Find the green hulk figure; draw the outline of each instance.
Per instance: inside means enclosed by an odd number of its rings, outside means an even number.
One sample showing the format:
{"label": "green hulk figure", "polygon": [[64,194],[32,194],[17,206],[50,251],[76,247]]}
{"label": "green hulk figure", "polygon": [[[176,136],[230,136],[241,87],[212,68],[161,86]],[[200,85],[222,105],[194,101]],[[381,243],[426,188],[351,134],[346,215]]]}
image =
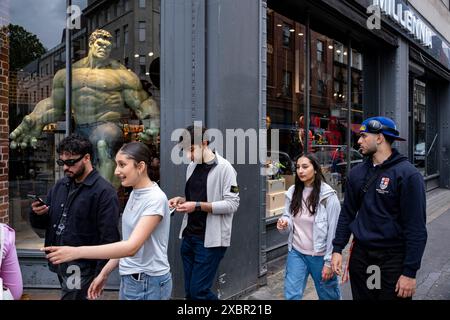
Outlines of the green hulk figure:
{"label": "green hulk figure", "polygon": [[[104,30],[95,30],[89,38],[89,51],[88,56],[73,64],[72,79],[72,111],[75,123],[75,128],[74,132],[86,137],[93,143],[95,150],[93,162],[102,176],[117,187],[120,183],[114,175],[115,163],[114,158],[117,151],[123,143],[123,131],[121,125],[121,119],[127,119],[129,115],[129,107],[140,120],[148,119],[149,126],[140,136],[140,140],[149,140],[151,136],[156,137],[159,133],[160,119],[159,121],[160,111],[156,103],[143,88],[138,77],[118,62],[110,58],[112,43],[112,37],[110,33]],[[65,113],[65,92],[66,70],[62,69],[55,74],[53,81],[53,89],[50,97],[39,102],[31,113],[25,117],[18,127],[10,135],[12,149],[31,147],[35,148],[39,137],[45,125],[56,122]]]}

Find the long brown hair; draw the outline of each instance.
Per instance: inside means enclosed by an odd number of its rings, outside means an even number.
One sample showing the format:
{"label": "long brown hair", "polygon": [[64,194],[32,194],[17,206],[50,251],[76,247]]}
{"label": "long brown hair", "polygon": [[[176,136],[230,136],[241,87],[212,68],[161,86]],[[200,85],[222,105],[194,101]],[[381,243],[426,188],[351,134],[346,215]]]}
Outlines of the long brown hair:
{"label": "long brown hair", "polygon": [[[297,169],[297,163],[300,158],[305,157],[310,161],[313,166],[315,172],[314,177],[313,185],[313,189],[311,193],[305,203],[310,215],[314,215],[319,201],[322,181],[324,182],[326,181],[321,169],[318,159],[312,154],[308,153],[309,154],[303,154],[297,157],[295,161],[296,167]],[[296,171],[295,176],[295,187],[290,207],[290,211],[293,216],[296,216],[297,213],[302,211],[303,191],[305,187],[304,182],[301,181]]]}

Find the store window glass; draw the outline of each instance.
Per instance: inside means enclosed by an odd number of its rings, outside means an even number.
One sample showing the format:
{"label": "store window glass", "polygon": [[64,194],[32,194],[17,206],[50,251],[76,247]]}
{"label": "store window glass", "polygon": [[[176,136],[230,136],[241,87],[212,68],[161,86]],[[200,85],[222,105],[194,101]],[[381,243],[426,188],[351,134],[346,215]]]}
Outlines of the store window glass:
{"label": "store window glass", "polygon": [[[268,162],[266,166],[269,170],[267,185],[266,214],[268,218],[282,214],[284,207],[284,193],[295,181],[295,159],[305,151],[314,153],[320,162],[327,182],[337,191],[339,198],[343,200],[347,167],[347,154],[350,154],[350,165],[353,166],[363,161],[363,157],[358,151],[359,128],[363,118],[363,54],[356,48],[352,48],[350,69],[351,81],[349,81],[349,47],[341,41],[311,30],[311,66],[305,66],[306,56],[306,33],[304,25],[273,10],[269,9],[267,13],[267,110],[267,125],[270,130],[279,129],[279,151],[269,153]],[[305,78],[306,67],[311,70],[309,125],[309,131],[306,133],[305,116],[306,111],[305,100],[306,93]],[[351,106],[351,123],[348,123],[348,112],[349,101]],[[351,142],[346,139],[348,130],[351,134]],[[271,151],[271,140],[267,149]],[[308,146],[304,144],[308,136]],[[350,97],[348,94],[350,85]]]}
{"label": "store window glass", "polygon": [[267,172],[266,203],[266,217],[269,219],[282,213],[284,209],[284,193],[294,182],[295,166],[294,162],[295,156],[300,153],[298,118],[303,113],[305,92],[304,77],[305,45],[305,29],[303,25],[278,13],[270,8],[267,13],[267,123],[269,143],[267,150],[271,150],[270,131],[275,129],[279,131],[279,149],[269,153],[266,165]]}
{"label": "store window glass", "polygon": [[413,139],[413,160],[416,167],[425,177],[430,176],[438,173],[438,158],[437,149],[438,151],[439,138],[437,130],[432,130],[437,127],[438,120],[437,117],[437,113],[433,111],[433,108],[427,100],[427,90],[432,90],[426,81],[421,81],[418,79],[414,79],[413,84],[413,101],[412,105],[413,121],[412,125]]}
{"label": "store window glass", "polygon": [[[98,2],[94,0],[74,0],[73,4],[79,6],[82,11],[79,28],[72,30],[72,41],[70,49],[66,48],[65,29],[66,15],[65,0],[59,5],[53,5],[53,1],[47,0],[51,5],[42,5],[33,0],[11,1],[10,49],[9,122],[11,132],[20,127],[11,140],[9,167],[10,222],[16,230],[17,249],[39,249],[43,243],[42,232],[31,228],[28,221],[31,200],[28,195],[34,194],[44,199],[55,182],[65,175],[56,164],[56,145],[66,136],[65,109],[65,98],[66,50],[70,50],[72,54],[72,131],[89,137],[96,148],[99,136],[108,136],[106,155],[95,149],[95,166],[100,173],[115,186],[123,206],[126,201],[130,190],[123,189],[113,173],[115,166],[114,157],[119,147],[124,143],[143,138],[152,151],[154,167],[150,169],[153,180],[159,181],[159,143],[160,121],[159,69],[150,75],[149,70],[155,60],[159,61],[160,47],[159,32],[160,14],[151,8],[160,6],[160,0],[148,0],[146,8],[135,9],[128,0]],[[141,26],[139,21],[143,10],[148,11],[145,15],[149,32],[139,33],[139,38],[129,37],[129,25]],[[100,68],[92,67],[92,61],[99,61],[104,66]],[[130,14],[119,16],[116,12],[123,10]],[[44,22],[40,24],[30,23],[36,19]],[[105,130],[105,126],[114,128],[113,132]],[[105,46],[97,50],[100,43]],[[22,136],[25,131],[29,136]]]}
{"label": "store window glass", "polygon": [[413,97],[413,104],[414,126],[413,130],[414,134],[414,164],[421,173],[425,176],[426,149],[426,87],[425,83],[416,79],[414,80]]}

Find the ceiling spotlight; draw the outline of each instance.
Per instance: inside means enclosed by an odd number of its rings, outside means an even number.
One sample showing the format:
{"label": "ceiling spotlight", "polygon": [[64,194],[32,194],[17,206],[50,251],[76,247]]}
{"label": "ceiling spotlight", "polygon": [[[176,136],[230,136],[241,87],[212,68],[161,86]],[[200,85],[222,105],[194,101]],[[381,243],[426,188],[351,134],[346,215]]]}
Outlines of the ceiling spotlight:
{"label": "ceiling spotlight", "polygon": [[289,30],[291,33],[295,32],[295,29],[289,29]]}
{"label": "ceiling spotlight", "polygon": [[135,54],[134,56],[135,58],[139,58],[139,54]]}
{"label": "ceiling spotlight", "polygon": [[282,27],[282,24],[277,24],[277,27]]}
{"label": "ceiling spotlight", "polygon": [[301,33],[298,33],[299,36],[303,36],[305,34]]}
{"label": "ceiling spotlight", "polygon": [[333,46],[331,45],[328,46],[329,49],[333,49]]}
{"label": "ceiling spotlight", "polygon": [[154,55],[154,53],[153,52],[149,52],[149,54],[148,54],[150,57]]}

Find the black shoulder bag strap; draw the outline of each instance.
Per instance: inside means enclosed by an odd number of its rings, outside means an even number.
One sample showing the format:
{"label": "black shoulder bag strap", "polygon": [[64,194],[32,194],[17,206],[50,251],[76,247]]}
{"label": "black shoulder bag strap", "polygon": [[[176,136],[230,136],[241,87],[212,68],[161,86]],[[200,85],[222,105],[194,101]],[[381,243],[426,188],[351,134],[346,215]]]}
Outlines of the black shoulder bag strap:
{"label": "black shoulder bag strap", "polygon": [[387,168],[382,168],[378,170],[367,179],[364,185],[361,190],[362,194],[360,193],[359,199],[358,212],[361,207],[365,196],[365,195],[369,189],[372,184],[376,181]]}

